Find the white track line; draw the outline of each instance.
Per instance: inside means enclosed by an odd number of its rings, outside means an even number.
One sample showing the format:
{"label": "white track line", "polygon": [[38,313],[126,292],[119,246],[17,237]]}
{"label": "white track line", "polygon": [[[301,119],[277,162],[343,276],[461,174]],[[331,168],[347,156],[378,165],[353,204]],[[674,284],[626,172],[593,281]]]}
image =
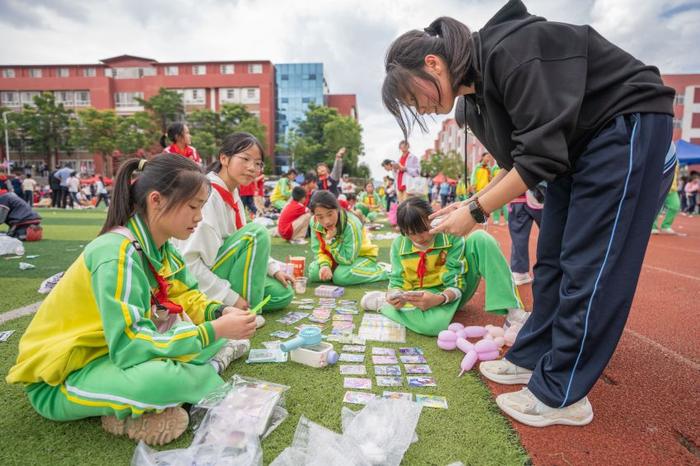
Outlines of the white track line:
{"label": "white track line", "polygon": [[23,316],[35,313],[42,301],[9,311],[0,314],[0,324],[10,321]]}
{"label": "white track line", "polygon": [[643,267],[650,269],[675,275],[682,277],[687,278],[698,281],[700,281],[700,277],[681,273],[670,270],[663,268],[653,266],[644,264]]}
{"label": "white track line", "polygon": [[668,348],[645,336],[631,329],[627,328],[624,331],[644,342],[655,347],[657,349],[666,355],[680,362],[689,366],[696,371],[700,371],[700,364],[686,357],[675,351]]}

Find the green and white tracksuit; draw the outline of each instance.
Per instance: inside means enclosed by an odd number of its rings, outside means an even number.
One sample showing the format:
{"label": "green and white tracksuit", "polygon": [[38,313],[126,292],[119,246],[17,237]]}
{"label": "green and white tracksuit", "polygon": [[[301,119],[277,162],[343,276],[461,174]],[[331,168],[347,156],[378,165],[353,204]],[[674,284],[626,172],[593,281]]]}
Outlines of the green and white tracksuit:
{"label": "green and white tracksuit", "polygon": [[368,221],[373,222],[376,220],[380,207],[382,203],[380,196],[374,191],[371,195],[365,191],[360,193],[356,207],[365,217]]}
{"label": "green and white tracksuit", "polygon": [[361,222],[356,216],[341,209],[339,213],[340,219],[339,223],[344,227],[338,227],[338,234],[330,241],[325,241],[326,230],[314,220],[311,225],[311,243],[312,251],[316,259],[309,266],[309,277],[311,281],[320,281],[319,273],[321,268],[325,266],[330,267],[333,272],[332,283],[341,286],[357,285],[387,280],[387,273],[379,267],[376,262],[378,251],[378,246],[371,243]]}
{"label": "green and white tracksuit", "polygon": [[[410,309],[406,307],[399,310],[388,304],[382,307],[381,312],[388,317],[404,325],[416,333],[433,336],[446,329],[451,322],[454,315],[474,294],[483,276],[486,284],[485,308],[487,312],[498,314],[506,314],[508,309],[523,307],[513,281],[509,266],[495,239],[483,230],[478,230],[469,235],[466,239],[442,233],[436,235],[432,246],[424,251],[419,250],[408,237],[400,236],[393,241],[391,252],[392,271],[390,275],[389,290],[421,290],[437,293],[450,290],[458,297],[445,304],[423,311],[414,307]],[[422,285],[419,270],[423,270]],[[425,265],[421,268],[421,256]]]}
{"label": "green and white tracksuit", "polygon": [[[271,246],[270,234],[264,226],[256,223],[246,224],[245,216],[241,214],[243,227],[237,230],[234,211],[229,207],[216,189],[212,189],[211,193],[202,210],[202,219],[195,231],[188,239],[183,241],[173,240],[173,244],[179,249],[186,262],[188,268],[198,281],[200,289],[209,296],[228,305],[233,305],[241,295],[252,308],[269,295],[272,297],[262,310],[267,311],[283,309],[290,303],[294,294],[292,288],[283,285],[272,275],[281,270],[283,263],[270,258]],[[211,182],[228,189],[216,173],[210,172],[207,176]],[[246,212],[237,190],[233,190],[233,198],[241,213]]]}
{"label": "green and white tracksuit", "polygon": [[[209,298],[197,288],[197,282],[188,271],[182,258],[174,247],[167,242],[158,250],[144,222],[136,215],[126,225],[141,246],[142,253],[138,252],[130,240],[118,233],[106,233],[93,240],[70,267],[41,305],[20,341],[17,362],[9,371],[6,382],[27,384],[26,391],[31,404],[40,415],[53,420],[64,421],[103,415],[135,416],[184,403],[195,403],[224,383],[209,361],[225,343],[224,339],[217,340],[210,322],[221,303]],[[158,332],[152,317],[151,294],[159,288],[147,262],[168,282],[168,299],[180,305],[188,316],[163,333]]]}
{"label": "green and white tracksuit", "polygon": [[286,177],[281,177],[277,182],[270,196],[270,201],[273,206],[277,209],[281,211],[289,200],[291,196],[291,192],[293,187],[293,183]]}

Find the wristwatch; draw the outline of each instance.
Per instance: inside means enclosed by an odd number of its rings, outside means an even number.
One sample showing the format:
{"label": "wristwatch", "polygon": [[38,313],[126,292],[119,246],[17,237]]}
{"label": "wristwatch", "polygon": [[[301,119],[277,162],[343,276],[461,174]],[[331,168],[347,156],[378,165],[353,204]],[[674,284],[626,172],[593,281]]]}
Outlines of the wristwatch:
{"label": "wristwatch", "polygon": [[482,208],[477,198],[476,198],[468,204],[469,211],[471,215],[477,223],[482,224],[486,223],[488,215]]}

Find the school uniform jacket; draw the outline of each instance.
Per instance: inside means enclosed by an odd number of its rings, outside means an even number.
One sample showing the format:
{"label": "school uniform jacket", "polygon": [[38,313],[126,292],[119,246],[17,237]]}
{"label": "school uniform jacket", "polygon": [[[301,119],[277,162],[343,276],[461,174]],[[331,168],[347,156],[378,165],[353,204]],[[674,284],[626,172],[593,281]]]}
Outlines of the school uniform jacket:
{"label": "school uniform jacket", "polygon": [[[130,240],[118,233],[106,233],[93,240],[70,267],[44,301],[20,341],[17,362],[11,369],[6,379],[8,383],[27,383],[44,382],[53,386],[62,383],[70,373],[82,368],[95,359],[108,354],[112,362],[120,368],[127,368],[156,358],[168,358],[184,362],[192,360],[206,347],[215,342],[215,333],[210,321],[221,303],[210,299],[197,288],[197,282],[186,269],[182,257],[168,241],[158,250],[142,219],[136,215],[126,225],[141,246],[142,253],[138,252]],[[160,334],[151,318],[151,294],[158,291],[157,283],[147,265],[147,260],[169,284],[168,295],[170,300],[182,306],[193,322],[180,321],[166,332]]]}
{"label": "school uniform jacket", "polygon": [[[218,276],[211,270],[214,265],[221,247],[226,239],[237,231],[234,211],[225,202],[217,190],[212,188],[209,198],[202,209],[202,219],[192,235],[186,240],[173,240],[173,244],[179,249],[190,271],[196,278],[202,291],[213,299],[220,301],[228,305],[232,305],[239,299],[239,294],[232,289],[229,281]],[[243,226],[246,222],[245,209],[237,189],[232,193],[234,201],[238,206]],[[267,272],[270,277],[281,270],[283,264],[271,258],[268,260]],[[206,175],[211,182],[227,189],[223,180],[215,172],[211,172]]]}
{"label": "school uniform jacket", "polygon": [[325,242],[328,254],[322,250],[319,235],[325,240],[326,231],[324,227],[319,224],[314,220],[311,224],[311,245],[313,253],[316,257],[320,267],[327,266],[333,268],[333,263],[340,265],[351,265],[360,257],[376,259],[378,252],[378,246],[371,242],[360,220],[353,214],[341,211],[340,214],[346,216],[346,224],[341,236],[336,235],[331,242]]}
{"label": "school uniform jacket", "polygon": [[281,177],[277,182],[270,196],[270,202],[274,203],[280,201],[286,202],[291,196],[291,191],[293,187],[290,183],[289,179],[285,177]]}
{"label": "school uniform jacket", "polygon": [[364,190],[360,195],[358,201],[359,203],[364,205],[369,208],[376,207],[380,207],[380,198],[377,193],[373,192],[371,196]]}
{"label": "school uniform jacket", "polygon": [[425,255],[425,271],[421,288],[418,270],[421,252],[407,236],[400,236],[393,241],[391,249],[391,259],[392,269],[389,279],[389,290],[395,289],[407,291],[430,288],[437,288],[442,291],[451,290],[459,301],[465,286],[464,278],[468,268],[468,263],[464,254],[465,244],[463,238],[442,233],[435,235],[433,244]]}

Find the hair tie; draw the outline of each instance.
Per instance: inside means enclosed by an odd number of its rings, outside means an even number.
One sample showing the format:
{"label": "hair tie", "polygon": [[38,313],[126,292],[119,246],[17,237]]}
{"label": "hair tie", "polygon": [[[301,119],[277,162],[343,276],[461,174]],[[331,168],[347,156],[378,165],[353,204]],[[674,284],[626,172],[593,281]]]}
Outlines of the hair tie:
{"label": "hair tie", "polygon": [[143,169],[147,161],[147,159],[143,158],[145,159],[141,159],[139,162],[137,170],[139,171],[143,171]]}

